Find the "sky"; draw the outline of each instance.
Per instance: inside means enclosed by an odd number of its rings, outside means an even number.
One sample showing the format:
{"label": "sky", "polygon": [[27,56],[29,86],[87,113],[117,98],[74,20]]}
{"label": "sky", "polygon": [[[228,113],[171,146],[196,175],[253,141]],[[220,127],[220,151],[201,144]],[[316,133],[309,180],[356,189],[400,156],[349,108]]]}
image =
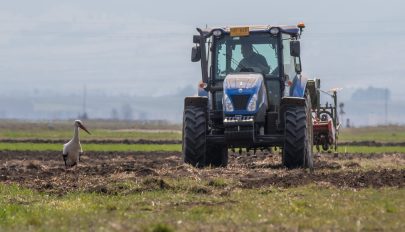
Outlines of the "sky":
{"label": "sky", "polygon": [[403,57],[405,50],[405,17],[403,13],[405,2],[398,0],[376,1],[370,0],[310,1],[221,1],[207,0],[202,2],[181,0],[164,1],[102,0],[41,0],[31,1],[16,0],[12,1],[0,0],[0,91],[4,94],[25,94],[33,92],[76,93],[82,91],[85,85],[89,95],[93,91],[101,91],[110,94],[125,94],[147,96],[158,96],[171,94],[187,86],[195,86],[201,77],[199,64],[189,62],[192,44],[192,35],[196,33],[195,28],[209,26],[259,24],[295,24],[303,20],[307,25],[302,38],[302,62],[304,73],[311,78],[321,78],[324,90],[334,87],[343,88],[343,94],[349,97],[355,88],[365,88],[369,86],[389,88],[393,99],[404,99],[405,95],[403,91],[405,64]]}

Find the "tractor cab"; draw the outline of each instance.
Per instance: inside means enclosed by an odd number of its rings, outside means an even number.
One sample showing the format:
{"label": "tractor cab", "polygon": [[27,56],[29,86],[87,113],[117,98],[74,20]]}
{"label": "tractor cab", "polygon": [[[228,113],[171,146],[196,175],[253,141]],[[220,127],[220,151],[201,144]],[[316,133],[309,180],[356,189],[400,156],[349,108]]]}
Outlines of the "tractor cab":
{"label": "tractor cab", "polygon": [[[192,50],[192,54],[191,61],[196,62],[201,61],[202,75],[202,80],[206,85],[205,89],[209,91],[217,89],[222,91],[223,82],[228,74],[256,73],[262,75],[268,92],[269,107],[274,108],[278,105],[284,91],[286,83],[293,80],[295,76],[301,74],[300,49],[300,43],[299,41],[300,33],[305,26],[302,23],[297,26],[264,26],[232,27],[197,29],[201,35],[195,35],[193,40],[196,45]],[[217,100],[215,107],[220,110],[222,101]],[[223,96],[215,96],[219,99]]]}

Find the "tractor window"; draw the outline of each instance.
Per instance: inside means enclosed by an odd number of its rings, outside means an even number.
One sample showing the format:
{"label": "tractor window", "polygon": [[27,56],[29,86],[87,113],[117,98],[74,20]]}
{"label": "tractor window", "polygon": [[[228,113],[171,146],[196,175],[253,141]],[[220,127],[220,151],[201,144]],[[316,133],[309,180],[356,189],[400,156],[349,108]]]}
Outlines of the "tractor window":
{"label": "tractor window", "polygon": [[[226,61],[227,63],[226,54],[227,56],[226,49],[226,44],[224,43],[220,44],[218,44],[217,49],[217,67],[221,67],[220,68],[219,72],[217,71],[217,79],[222,79],[226,78],[224,76],[227,71],[229,71],[229,65],[227,69]],[[220,76],[218,76],[218,74],[220,74]]]}
{"label": "tractor window", "polygon": [[288,35],[283,35],[283,54],[284,72],[285,72],[284,75],[288,75],[289,79],[291,80],[295,77],[296,71],[295,73],[295,68],[294,63],[295,65],[294,59],[295,58],[290,55],[290,36]]}
{"label": "tractor window", "polygon": [[277,43],[277,39],[266,33],[259,33],[253,34],[247,37],[232,37],[226,35],[216,41],[214,60],[215,61],[214,68],[215,79],[222,80],[230,73],[241,72],[259,72],[266,76],[271,75],[278,76],[278,64]]}

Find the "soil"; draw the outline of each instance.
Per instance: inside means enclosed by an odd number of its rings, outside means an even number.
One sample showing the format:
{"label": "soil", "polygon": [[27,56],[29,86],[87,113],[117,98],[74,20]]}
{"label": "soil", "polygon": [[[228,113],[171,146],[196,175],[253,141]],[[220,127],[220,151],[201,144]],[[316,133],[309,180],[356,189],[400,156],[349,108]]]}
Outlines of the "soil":
{"label": "soil", "polygon": [[[314,170],[295,169],[291,170],[285,169],[281,164],[281,155],[259,152],[254,155],[245,152],[241,155],[231,153],[229,157],[229,166],[225,168],[211,168],[197,169],[183,163],[180,152],[86,152],[78,166],[71,169],[65,169],[61,153],[52,151],[0,151],[0,183],[15,184],[48,193],[63,194],[76,190],[109,194],[125,193],[128,189],[123,185],[116,184],[131,181],[142,184],[142,188],[135,191],[142,191],[150,189],[171,189],[168,179],[190,178],[210,184],[210,180],[218,178],[229,180],[233,183],[231,188],[259,188],[269,186],[273,186],[285,188],[313,184],[325,187],[352,188],[371,188],[392,187],[403,188],[405,184],[405,154],[347,154],[336,156],[332,154],[320,154],[315,156]],[[387,161],[399,164],[393,168],[383,168],[376,164]],[[376,163],[374,168],[364,168],[361,163],[362,159]],[[202,185],[191,190],[197,192],[210,192],[208,187]]]}

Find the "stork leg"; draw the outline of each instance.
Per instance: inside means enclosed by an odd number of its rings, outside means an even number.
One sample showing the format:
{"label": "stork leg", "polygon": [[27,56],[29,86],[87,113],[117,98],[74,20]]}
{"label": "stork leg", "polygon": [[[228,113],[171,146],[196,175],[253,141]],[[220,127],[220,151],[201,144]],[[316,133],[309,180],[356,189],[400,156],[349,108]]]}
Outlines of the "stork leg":
{"label": "stork leg", "polygon": [[81,161],[81,157],[83,154],[83,152],[80,152],[79,155],[79,163]]}
{"label": "stork leg", "polygon": [[63,155],[63,159],[65,164],[65,168],[67,168],[67,158],[68,154],[63,154],[62,157]]}

